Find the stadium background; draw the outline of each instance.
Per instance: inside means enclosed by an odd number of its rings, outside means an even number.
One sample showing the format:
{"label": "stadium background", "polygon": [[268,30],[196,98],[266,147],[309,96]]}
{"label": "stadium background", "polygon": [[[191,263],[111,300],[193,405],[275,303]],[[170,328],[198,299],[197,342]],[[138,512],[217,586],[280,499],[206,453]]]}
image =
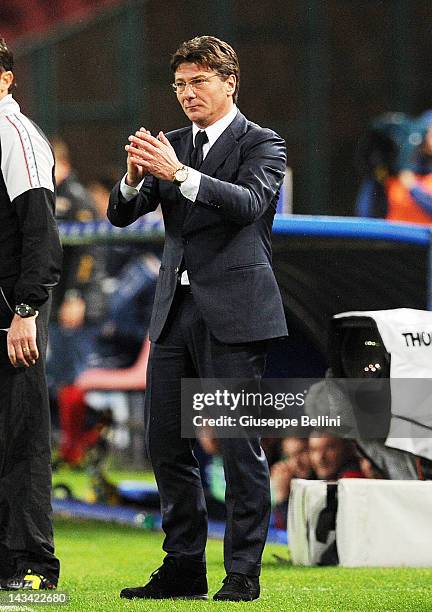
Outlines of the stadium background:
{"label": "stadium background", "polygon": [[432,96],[430,73],[432,4],[423,0],[365,0],[358,2],[343,0],[218,0],[160,1],[156,0],[119,2],[112,0],[56,2],[14,0],[0,7],[0,21],[3,34],[16,44],[18,97],[24,108],[49,134],[60,133],[71,146],[75,165],[83,181],[91,179],[94,165],[122,164],[124,137],[142,121],[151,130],[168,130],[183,124],[184,119],[170,88],[169,59],[178,42],[199,34],[210,32],[230,42],[238,51],[242,72],[239,104],[243,112],[260,124],[272,126],[286,139],[294,178],[294,212],[311,214],[352,214],[359,178],[355,163],[356,144],[373,116],[388,111],[400,111],[414,115],[430,107]]}
{"label": "stadium background", "polygon": [[[399,111],[415,115],[432,106],[429,66],[431,46],[429,32],[432,4],[419,0],[397,0],[352,2],[343,0],[209,1],[93,1],[50,2],[17,0],[0,7],[1,32],[16,53],[17,98],[23,109],[51,136],[59,133],[71,147],[73,163],[84,183],[92,179],[96,168],[123,166],[125,136],[140,123],[152,130],[169,130],[185,122],[170,89],[169,58],[177,43],[198,34],[211,33],[229,41],[238,51],[243,74],[239,104],[242,111],[260,124],[272,126],[286,139],[294,178],[293,212],[303,214],[352,215],[360,178],[356,162],[356,147],[372,118],[386,111]],[[286,297],[294,291],[298,304],[290,303],[299,321],[303,321],[320,351],[311,357],[311,345],[305,345],[305,330],[294,327],[292,357],[299,361],[298,346],[304,345],[303,359],[313,363],[308,374],[322,372],[325,347],[324,321],[335,311],[349,309],[344,296],[361,308],[404,306],[426,308],[429,240],[421,233],[400,244],[390,238],[349,242],[345,234],[314,237],[300,220],[288,247],[284,230],[275,235],[275,265]],[[271,545],[266,552],[267,575],[263,603],[269,610],[284,609],[362,610],[411,609],[427,610],[430,573],[413,570],[362,572],[286,569],[286,551]],[[64,566],[62,586],[73,594],[72,610],[111,609],[117,608],[117,591],[128,581],[140,583],[159,558],[160,536],[146,533],[139,544],[135,532],[86,523],[79,526],[62,519],[57,521],[57,543]],[[213,588],[217,587],[216,573],[223,575],[217,543],[210,543]],[[83,548],[92,556],[85,582],[82,568]],[[65,479],[84,493],[79,477]],[[327,285],[322,281],[329,267],[334,271]],[[355,268],[358,273],[349,284],[346,276]],[[123,554],[128,546],[133,552],[133,562]],[[96,603],[93,593],[104,593]]]}

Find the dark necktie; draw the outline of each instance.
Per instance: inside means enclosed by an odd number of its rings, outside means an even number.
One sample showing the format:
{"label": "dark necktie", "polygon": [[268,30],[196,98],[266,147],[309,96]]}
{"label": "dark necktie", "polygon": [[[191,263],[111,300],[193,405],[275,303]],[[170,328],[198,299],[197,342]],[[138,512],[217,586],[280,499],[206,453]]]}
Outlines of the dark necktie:
{"label": "dark necktie", "polygon": [[208,142],[208,138],[206,132],[202,130],[199,130],[195,137],[195,145],[193,150],[191,154],[190,165],[192,168],[197,169],[201,166],[203,159],[203,148],[204,144]]}
{"label": "dark necktie", "polygon": [[[195,169],[199,169],[202,163],[203,159],[203,148],[204,144],[208,142],[208,138],[206,133],[203,129],[197,132],[195,139],[195,145],[191,153],[190,162],[189,166]],[[184,256],[179,267],[179,274],[179,278],[185,269],[186,269]]]}

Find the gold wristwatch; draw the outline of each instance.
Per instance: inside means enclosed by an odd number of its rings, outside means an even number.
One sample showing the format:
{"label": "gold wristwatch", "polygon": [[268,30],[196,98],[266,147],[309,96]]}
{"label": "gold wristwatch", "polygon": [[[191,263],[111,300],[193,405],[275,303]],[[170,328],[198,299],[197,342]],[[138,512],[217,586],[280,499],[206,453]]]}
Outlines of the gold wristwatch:
{"label": "gold wristwatch", "polygon": [[180,185],[187,179],[188,175],[188,168],[184,165],[179,168],[173,173],[173,180],[174,184],[179,185]]}

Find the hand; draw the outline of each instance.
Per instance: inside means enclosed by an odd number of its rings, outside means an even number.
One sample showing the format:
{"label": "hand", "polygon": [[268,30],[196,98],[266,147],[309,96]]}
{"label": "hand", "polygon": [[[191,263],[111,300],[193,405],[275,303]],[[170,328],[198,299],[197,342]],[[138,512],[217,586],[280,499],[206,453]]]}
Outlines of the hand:
{"label": "hand", "polygon": [[39,353],[36,342],[36,316],[25,318],[15,315],[11,323],[7,336],[7,347],[9,359],[11,363],[14,367],[18,367],[23,366],[28,368],[35,364],[39,357]]}
{"label": "hand", "polygon": [[276,504],[278,504],[288,499],[290,490],[291,481],[294,475],[292,469],[286,461],[282,460],[273,465],[270,472],[272,488]]}
{"label": "hand", "polygon": [[415,174],[411,171],[407,170],[404,170],[399,173],[399,178],[404,187],[408,190],[412,189],[415,186],[416,182]]}
{"label": "hand", "polygon": [[84,322],[86,303],[81,297],[70,297],[63,302],[58,311],[58,319],[61,326],[67,329],[75,329],[82,326]]}
{"label": "hand", "polygon": [[[127,169],[126,184],[130,186],[136,187],[141,182],[144,177],[146,173],[143,168],[133,162],[131,158],[133,156],[128,151],[127,160]],[[151,135],[150,131],[145,129],[144,127],[141,127],[137,133],[142,132],[146,133],[147,135]]]}
{"label": "hand", "polygon": [[173,181],[174,172],[182,166],[178,159],[172,146],[163,133],[159,131],[158,138],[155,138],[145,131],[138,131],[133,135],[129,136],[130,144],[125,146],[130,163],[140,168],[145,173],[149,173],[160,179]]}

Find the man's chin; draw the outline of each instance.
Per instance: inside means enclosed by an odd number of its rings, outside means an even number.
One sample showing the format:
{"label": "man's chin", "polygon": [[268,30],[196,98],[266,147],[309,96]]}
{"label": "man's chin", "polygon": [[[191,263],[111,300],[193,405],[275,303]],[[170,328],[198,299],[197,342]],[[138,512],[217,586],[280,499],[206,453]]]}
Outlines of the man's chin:
{"label": "man's chin", "polygon": [[202,113],[198,108],[189,108],[184,110],[187,116],[192,122],[197,123],[204,120],[204,116],[203,118]]}

